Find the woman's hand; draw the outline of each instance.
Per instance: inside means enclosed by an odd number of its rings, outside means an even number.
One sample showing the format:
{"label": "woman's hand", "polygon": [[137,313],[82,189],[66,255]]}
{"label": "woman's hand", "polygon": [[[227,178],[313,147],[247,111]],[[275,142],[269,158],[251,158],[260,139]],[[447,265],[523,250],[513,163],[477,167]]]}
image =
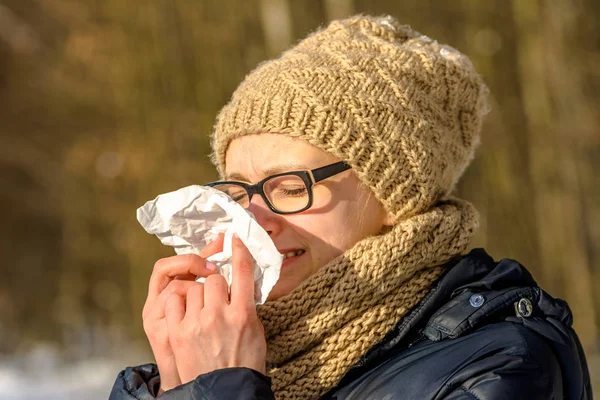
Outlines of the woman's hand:
{"label": "woman's hand", "polygon": [[236,236],[233,240],[233,273],[231,289],[231,295],[228,294],[227,285],[224,277],[220,275],[210,275],[203,285],[196,285],[188,288],[186,300],[176,294],[170,295],[166,303],[165,310],[169,339],[175,358],[179,375],[183,384],[195,379],[198,375],[219,369],[231,367],[247,367],[265,374],[266,344],[263,327],[257,316],[254,297],[254,271],[253,260],[245,245]]}
{"label": "woman's hand", "polygon": [[191,254],[175,256],[159,260],[155,265],[150,279],[148,295],[142,313],[144,329],[155,357],[161,380],[160,393],[178,386],[182,383],[178,373],[174,355],[169,338],[165,316],[165,305],[168,298],[173,296],[183,300],[190,289],[194,287],[202,287],[201,283],[195,282],[196,276],[208,276],[215,273],[214,269],[207,268],[206,258],[222,250],[223,242],[222,234],[217,241],[208,244],[199,257]]}

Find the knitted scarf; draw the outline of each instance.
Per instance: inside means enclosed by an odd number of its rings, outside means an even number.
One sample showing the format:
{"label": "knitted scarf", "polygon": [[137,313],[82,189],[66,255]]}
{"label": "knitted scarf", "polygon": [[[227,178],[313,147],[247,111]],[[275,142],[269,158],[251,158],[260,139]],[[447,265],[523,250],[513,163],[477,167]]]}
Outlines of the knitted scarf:
{"label": "knitted scarf", "polygon": [[275,301],[259,306],[258,313],[265,329],[268,365],[276,365],[268,371],[276,399],[316,399],[338,384],[342,377],[367,351],[381,340],[428,292],[444,271],[443,265],[466,251],[477,227],[478,215],[472,204],[452,198],[421,214],[399,221],[389,232],[365,238],[326,265],[289,294]]}

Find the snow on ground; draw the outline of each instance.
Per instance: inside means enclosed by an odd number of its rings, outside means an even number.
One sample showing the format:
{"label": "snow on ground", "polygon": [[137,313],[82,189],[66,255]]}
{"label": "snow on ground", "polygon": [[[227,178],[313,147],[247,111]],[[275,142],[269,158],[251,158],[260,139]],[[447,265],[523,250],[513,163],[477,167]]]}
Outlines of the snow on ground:
{"label": "snow on ground", "polygon": [[118,360],[99,357],[91,357],[87,359],[69,363],[61,359],[60,353],[51,347],[39,346],[28,354],[8,359],[0,359],[0,400],[106,400],[118,373],[126,366],[132,364],[131,360],[135,360],[134,364],[142,364],[148,362],[147,356],[123,355],[123,360]]}

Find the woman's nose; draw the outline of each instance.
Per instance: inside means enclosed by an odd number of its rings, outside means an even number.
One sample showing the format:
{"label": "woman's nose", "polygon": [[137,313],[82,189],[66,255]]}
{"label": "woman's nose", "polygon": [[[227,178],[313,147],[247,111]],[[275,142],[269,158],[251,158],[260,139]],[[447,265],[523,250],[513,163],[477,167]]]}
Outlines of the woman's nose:
{"label": "woman's nose", "polygon": [[247,208],[248,211],[252,212],[260,226],[272,237],[277,235],[281,230],[281,217],[272,211],[260,195],[254,195]]}

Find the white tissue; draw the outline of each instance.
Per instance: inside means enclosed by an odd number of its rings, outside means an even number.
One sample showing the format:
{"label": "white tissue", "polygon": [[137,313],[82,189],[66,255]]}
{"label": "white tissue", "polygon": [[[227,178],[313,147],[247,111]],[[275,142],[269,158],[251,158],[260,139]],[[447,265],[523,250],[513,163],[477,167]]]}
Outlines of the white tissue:
{"label": "white tissue", "polygon": [[177,254],[198,254],[209,243],[215,240],[220,232],[225,234],[223,252],[211,256],[207,260],[216,264],[218,272],[226,278],[229,288],[232,280],[232,238],[235,233],[247,247],[255,262],[254,275],[256,304],[263,304],[279,277],[283,256],[277,250],[269,235],[256,221],[251,213],[247,211],[221,191],[205,186],[192,185],[175,191],[160,195],[156,199],[149,201],[137,210],[137,219],[147,232],[156,235],[163,244],[173,246]]}

